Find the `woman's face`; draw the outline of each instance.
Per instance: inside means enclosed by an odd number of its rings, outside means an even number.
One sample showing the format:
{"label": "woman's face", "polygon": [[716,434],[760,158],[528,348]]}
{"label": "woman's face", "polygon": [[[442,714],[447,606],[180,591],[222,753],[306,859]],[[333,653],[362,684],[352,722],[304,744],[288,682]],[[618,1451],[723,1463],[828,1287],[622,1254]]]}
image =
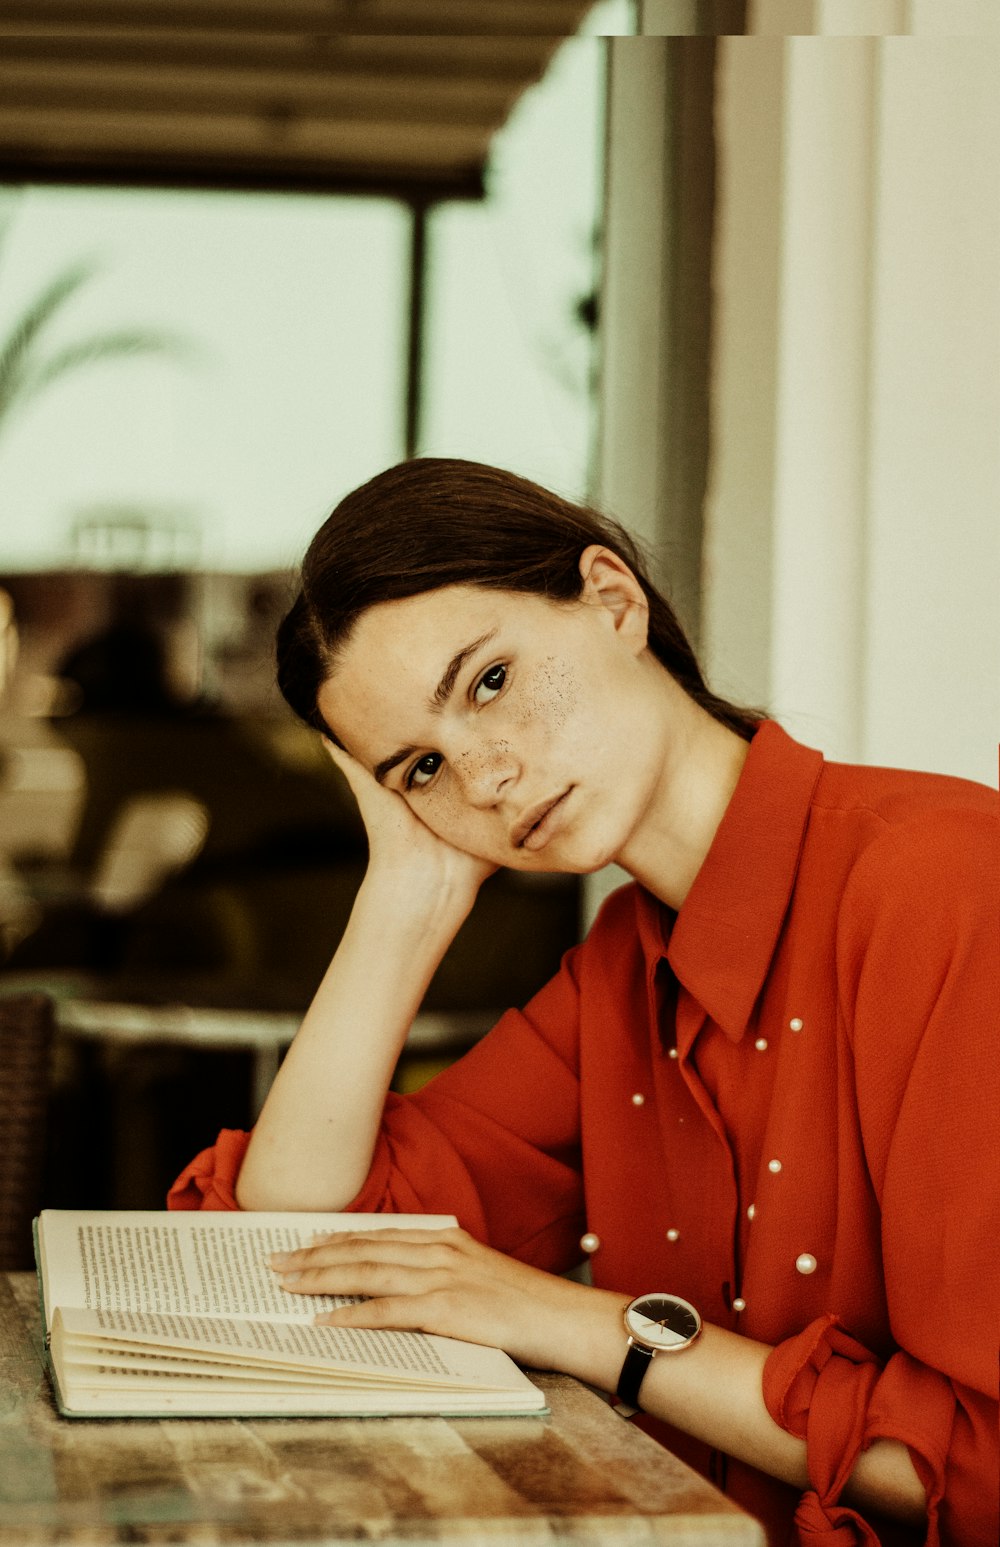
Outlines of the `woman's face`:
{"label": "woman's face", "polygon": [[578,603],[556,603],[532,594],[461,585],[375,606],[361,616],[318,698],[320,712],[340,743],[387,787],[398,792],[431,830],[460,849],[513,869],[585,872],[599,868],[620,853],[653,798],[662,761],[655,731],[656,705],[665,673],[646,648],[647,607],[641,589],[623,562],[603,548],[583,554],[584,591]]}

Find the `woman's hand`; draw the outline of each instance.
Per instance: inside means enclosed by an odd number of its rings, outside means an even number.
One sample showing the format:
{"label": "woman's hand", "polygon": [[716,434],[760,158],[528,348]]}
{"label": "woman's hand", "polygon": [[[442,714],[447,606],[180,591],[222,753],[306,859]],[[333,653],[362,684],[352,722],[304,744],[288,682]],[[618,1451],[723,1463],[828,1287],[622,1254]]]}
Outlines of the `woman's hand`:
{"label": "woman's hand", "polygon": [[337,1233],[316,1245],[269,1259],[284,1288],[296,1294],[366,1295],[364,1302],[319,1315],[316,1323],[349,1327],[418,1330],[500,1347],[524,1364],[575,1373],[593,1362],[587,1351],[588,1340],[606,1341],[610,1326],[617,1346],[626,1344],[620,1316],[628,1297],[595,1290],[518,1262],[477,1242],[462,1229],[399,1229],[388,1227],[357,1234]]}
{"label": "woman's hand", "polygon": [[323,739],[330,758],[346,779],[356,799],[369,841],[369,871],[373,876],[390,878],[400,904],[408,897],[441,899],[449,896],[469,910],[483,881],[497,869],[495,864],[455,848],[432,832],[414,813],[402,795],[379,784],[367,769],[329,739]]}

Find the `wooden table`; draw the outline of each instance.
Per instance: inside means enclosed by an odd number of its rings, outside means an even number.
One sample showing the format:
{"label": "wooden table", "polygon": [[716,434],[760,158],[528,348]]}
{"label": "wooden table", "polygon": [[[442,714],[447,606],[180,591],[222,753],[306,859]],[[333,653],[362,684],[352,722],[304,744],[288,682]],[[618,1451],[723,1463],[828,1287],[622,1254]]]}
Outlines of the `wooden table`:
{"label": "wooden table", "polygon": [[195,1546],[377,1543],[384,1547],[436,1542],[452,1547],[591,1547],[665,1543],[680,1547],[764,1547],[761,1527],[583,1386],[565,1376],[541,1375],[552,1412],[549,1418],[313,1420],[63,1420],[56,1414],[41,1359],[41,1334],[34,1275],[0,1275],[0,1542],[21,1547],[106,1547],[117,1543],[184,1544]]}

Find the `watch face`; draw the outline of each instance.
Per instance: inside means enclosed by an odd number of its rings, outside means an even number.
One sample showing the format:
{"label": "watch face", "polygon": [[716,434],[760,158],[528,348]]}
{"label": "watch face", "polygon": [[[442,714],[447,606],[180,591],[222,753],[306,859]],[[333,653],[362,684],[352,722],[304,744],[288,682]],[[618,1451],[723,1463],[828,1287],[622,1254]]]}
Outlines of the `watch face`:
{"label": "watch face", "polygon": [[696,1310],[686,1301],[667,1294],[649,1294],[635,1300],[626,1308],[625,1319],[627,1330],[637,1342],[647,1347],[661,1351],[686,1347],[700,1332],[701,1320]]}

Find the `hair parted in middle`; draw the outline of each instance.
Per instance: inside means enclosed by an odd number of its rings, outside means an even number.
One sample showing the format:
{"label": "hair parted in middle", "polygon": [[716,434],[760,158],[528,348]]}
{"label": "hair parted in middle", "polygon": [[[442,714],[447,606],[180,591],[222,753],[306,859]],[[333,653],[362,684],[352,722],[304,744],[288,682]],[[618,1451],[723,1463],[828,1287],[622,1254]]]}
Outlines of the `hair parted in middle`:
{"label": "hair parted in middle", "polygon": [[588,506],[569,501],[516,474],[469,460],[427,457],[401,462],[376,476],[343,498],[310,542],[301,567],[301,590],[279,627],[277,638],[277,681],[286,700],[303,721],[330,736],[317,705],[317,697],[360,616],[371,607],[453,585],[472,585],[542,596],[552,601],[570,603],[580,596],[583,584],[578,560],[589,545],[600,544],[617,554],[631,569],[649,602],[649,649],[684,690],[714,718],[750,740],[764,715],[729,703],[711,692],[674,610],[650,579],[639,545],[621,525]]}

